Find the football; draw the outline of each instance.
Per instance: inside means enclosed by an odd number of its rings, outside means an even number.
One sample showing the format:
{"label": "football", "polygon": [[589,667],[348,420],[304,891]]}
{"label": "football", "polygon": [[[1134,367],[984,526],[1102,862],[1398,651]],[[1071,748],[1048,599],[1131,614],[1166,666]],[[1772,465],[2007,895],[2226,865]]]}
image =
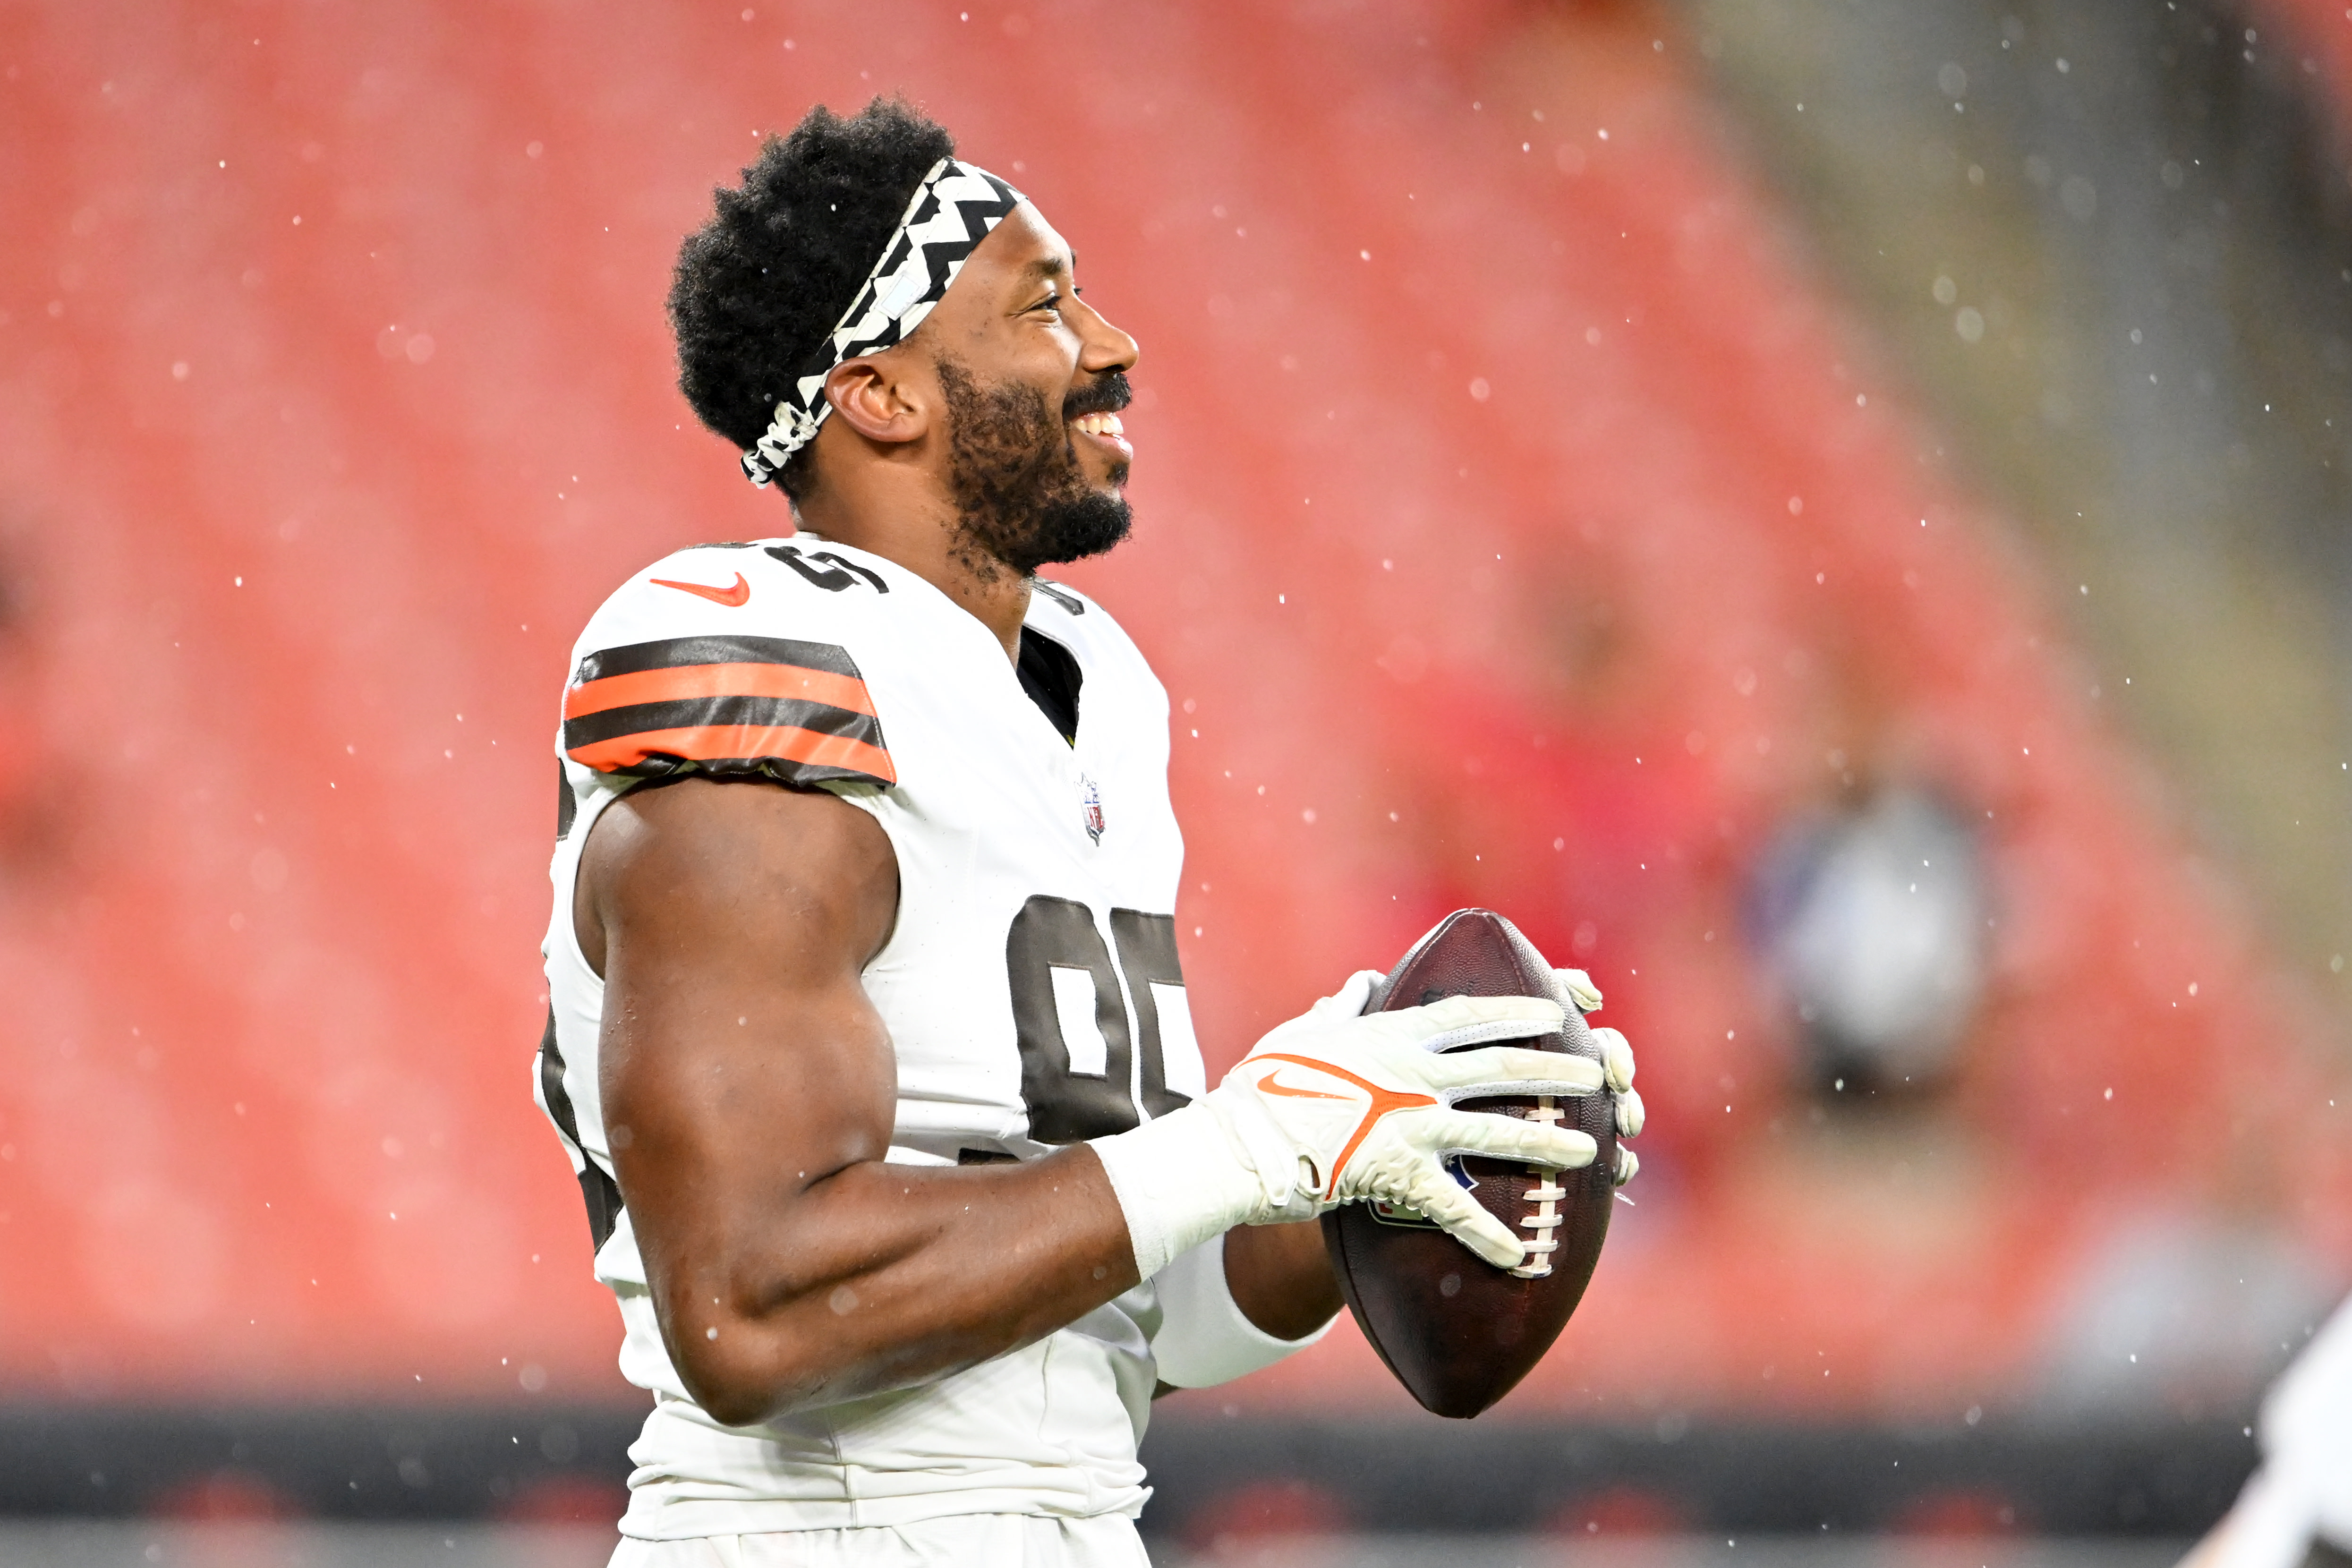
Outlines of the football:
{"label": "football", "polygon": [[[1604,1241],[1613,1204],[1616,1150],[1613,1096],[1605,1090],[1589,1096],[1473,1099],[1461,1107],[1549,1121],[1590,1133],[1600,1147],[1594,1162],[1582,1170],[1554,1172],[1477,1157],[1457,1160],[1456,1170],[1483,1206],[1531,1245],[1523,1265],[1510,1270],[1489,1265],[1416,1212],[1379,1204],[1349,1204],[1322,1217],[1325,1239],[1347,1301],[1363,1332],[1388,1367],[1423,1406],[1442,1417],[1469,1418],[1487,1409],[1512,1389],[1551,1347],[1584,1293]],[[1567,1017],[1557,1034],[1511,1044],[1602,1059],[1601,1047],[1546,960],[1507,919],[1489,910],[1456,910],[1413,945],[1372,994],[1368,1012],[1422,1005],[1453,995],[1536,995],[1559,1001]]]}

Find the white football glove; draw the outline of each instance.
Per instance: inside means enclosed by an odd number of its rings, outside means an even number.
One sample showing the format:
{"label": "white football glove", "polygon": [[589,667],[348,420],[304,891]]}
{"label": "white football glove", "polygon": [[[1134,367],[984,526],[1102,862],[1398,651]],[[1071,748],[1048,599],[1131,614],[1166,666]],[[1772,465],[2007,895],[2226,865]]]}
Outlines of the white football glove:
{"label": "white football glove", "polygon": [[1516,1267],[1525,1255],[1521,1241],[1468,1194],[1443,1163],[1447,1155],[1466,1153],[1559,1168],[1582,1168],[1595,1158],[1595,1142],[1582,1132],[1497,1114],[1454,1110],[1457,1100],[1509,1094],[1583,1095],[1602,1088],[1601,1065],[1556,1052],[1507,1047],[1454,1051],[1453,1047],[1549,1033],[1559,1027],[1559,1008],[1543,999],[1452,997],[1426,1006],[1366,1015],[1362,1010],[1380,974],[1367,970],[1352,976],[1339,993],[1265,1037],[1204,1100],[1251,1159],[1265,1189],[1265,1211],[1247,1222],[1308,1218],[1347,1200],[1377,1199],[1413,1208],[1499,1267]]}
{"label": "white football glove", "polygon": [[1561,1026],[1558,1004],[1533,997],[1451,997],[1430,1005],[1367,1015],[1361,1011],[1381,974],[1366,970],[1301,1016],[1276,1028],[1202,1100],[1132,1131],[1093,1141],[1127,1215],[1139,1268],[1147,1279],[1174,1256],[1235,1224],[1304,1219],[1348,1200],[1376,1198],[1417,1209],[1496,1267],[1517,1267],[1526,1256],[1523,1243],[1473,1199],[1444,1164],[1447,1155],[1472,1154],[1565,1169],[1590,1164],[1597,1147],[1585,1133],[1500,1114],[1454,1110],[1459,1100],[1516,1094],[1582,1095],[1599,1091],[1609,1079],[1603,1065],[1556,1052],[1499,1047],[1441,1055],[1458,1046],[1548,1035]]}
{"label": "white football glove", "polygon": [[[1636,1065],[1631,1046],[1620,1030],[1597,1026],[1591,1031],[1602,1049],[1608,1086],[1614,1095],[1614,1120],[1620,1139],[1639,1135],[1644,1124],[1644,1106],[1633,1086]],[[1556,968],[1555,974],[1581,1014],[1589,1015],[1601,1009],[1602,996],[1583,970]],[[1613,1184],[1622,1187],[1638,1173],[1639,1162],[1633,1152],[1620,1145]]]}

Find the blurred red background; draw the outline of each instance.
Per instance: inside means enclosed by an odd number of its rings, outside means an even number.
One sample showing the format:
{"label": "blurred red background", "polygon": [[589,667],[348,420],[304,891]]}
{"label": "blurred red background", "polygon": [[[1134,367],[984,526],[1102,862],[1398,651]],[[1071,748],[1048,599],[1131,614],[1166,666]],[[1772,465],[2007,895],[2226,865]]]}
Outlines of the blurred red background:
{"label": "blurred red background", "polygon": [[[1384,965],[1445,910],[1487,903],[1594,976],[1642,1056],[1643,1174],[1563,1345],[1504,1409],[1619,1418],[1688,1410],[1908,1417],[2032,1403],[2065,1379],[2114,1258],[2147,1237],[2273,1236],[2323,1286],[2352,1279],[2352,1123],[2335,1016],[2267,947],[2227,867],[2200,857],[2070,639],[2053,580],[1950,471],[1887,354],[1840,303],[1714,105],[1675,16],[1647,5],[1467,4],[1286,8],[962,5],[378,5],[288,3],[0,8],[1,572],[0,949],[0,1385],[10,1399],[628,1397],[569,1169],[530,1101],[558,695],[578,626],[625,574],[682,543],[786,532],[781,495],[752,491],[678,398],[661,302],[677,243],[758,143],[810,106],[904,89],[1026,193],[1078,248],[1090,300],[1139,337],[1135,542],[1068,574],[1121,616],[1177,701],[1174,792],[1192,847],[1178,930],[1212,1072],[1354,967]],[[1888,784],[1929,791],[1979,831],[1993,910],[1984,986],[1948,1090],[1863,1117],[1822,1115],[1742,912],[1759,858],[1788,821]],[[1411,1409],[1347,1327],[1312,1352],[1212,1399],[1246,1410]],[[2261,1347],[2149,1374],[2176,1405],[2241,1397]]]}

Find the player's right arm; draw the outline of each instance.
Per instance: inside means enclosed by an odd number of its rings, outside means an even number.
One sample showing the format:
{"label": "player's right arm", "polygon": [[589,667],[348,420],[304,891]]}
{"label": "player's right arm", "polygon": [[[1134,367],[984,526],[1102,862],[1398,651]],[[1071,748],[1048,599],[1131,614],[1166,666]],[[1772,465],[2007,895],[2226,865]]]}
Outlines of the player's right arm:
{"label": "player's right arm", "polygon": [[630,793],[602,813],[584,848],[573,913],[585,954],[605,978],[600,1087],[615,1169],[672,1362],[699,1405],[730,1426],[929,1380],[1043,1337],[1136,1284],[1139,1274],[1123,1213],[1097,1158],[1085,1145],[1023,1164],[935,1168],[886,1163],[897,1090],[891,1042],[858,977],[890,931],[898,894],[896,858],[873,817],[823,793],[690,778]]}

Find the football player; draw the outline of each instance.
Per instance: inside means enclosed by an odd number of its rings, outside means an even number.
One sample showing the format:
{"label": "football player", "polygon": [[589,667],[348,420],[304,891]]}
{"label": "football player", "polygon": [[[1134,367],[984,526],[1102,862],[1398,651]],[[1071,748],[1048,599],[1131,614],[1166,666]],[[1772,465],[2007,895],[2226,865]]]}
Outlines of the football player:
{"label": "football player", "polygon": [[762,152],[683,250],[670,302],[688,402],[793,509],[790,537],[684,550],[630,579],[594,614],[577,646],[562,721],[562,806],[545,957],[551,1007],[536,1085],[588,1197],[598,1277],[620,1300],[624,1374],[651,1393],[615,1564],[1142,1563],[1133,1521],[1148,1495],[1136,1449],[1156,1387],[1213,1384],[1270,1363],[1318,1338],[1341,1300],[1312,1218],[1339,1202],[1372,1198],[1421,1210],[1497,1267],[1520,1264],[1524,1244],[1470,1198],[1444,1162],[1465,1152],[1568,1169],[1596,1156],[1583,1132],[1452,1107],[1471,1095],[1629,1090],[1632,1055],[1612,1035],[1605,1065],[1505,1045],[1559,1026],[1551,999],[1467,998],[1363,1016],[1370,973],[1270,1035],[1212,1091],[1193,1037],[1172,927],[1181,848],[1167,791],[1167,698],[1139,653],[1101,605],[1034,573],[1111,548],[1129,529],[1123,409],[1138,345],[1079,295],[1071,247],[1017,190],[956,157],[949,134],[903,104],[879,100],[848,120],[819,109]]}
{"label": "football player", "polygon": [[2346,1300],[2276,1382],[2263,1401],[2256,1430],[2263,1459],[2229,1513],[2184,1559],[2180,1568],[2352,1568],[2352,1299]]}

